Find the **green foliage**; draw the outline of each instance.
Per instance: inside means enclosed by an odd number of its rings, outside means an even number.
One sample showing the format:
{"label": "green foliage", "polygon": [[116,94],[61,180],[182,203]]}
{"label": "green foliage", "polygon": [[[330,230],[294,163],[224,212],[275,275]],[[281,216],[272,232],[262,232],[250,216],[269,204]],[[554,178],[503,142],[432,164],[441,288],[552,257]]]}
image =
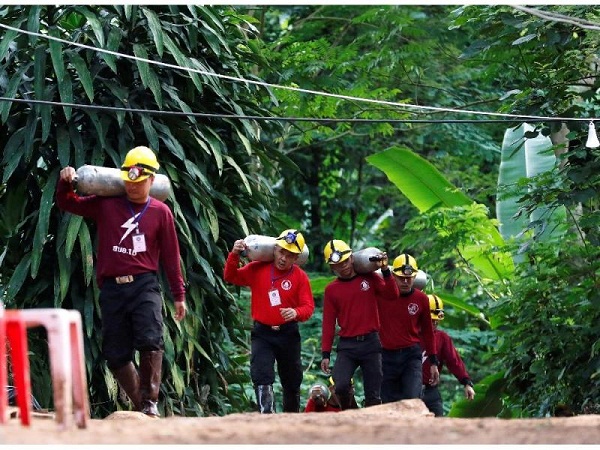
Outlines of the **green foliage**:
{"label": "green foliage", "polygon": [[[393,145],[408,146],[431,161],[439,161],[453,175],[449,178],[464,186],[469,192],[493,202],[494,198],[486,191],[494,182],[495,161],[498,152],[489,136],[497,132],[493,126],[472,128],[447,124],[386,124],[385,119],[418,119],[427,117],[427,112],[390,105],[384,102],[420,104],[434,106],[463,104],[465,97],[486,103],[491,89],[481,90],[470,80],[471,76],[456,65],[464,35],[447,30],[448,7],[414,6],[319,6],[266,7],[261,13],[265,26],[261,29],[273,56],[265,78],[274,83],[351,97],[350,100],[295,91],[277,90],[278,104],[276,114],[289,117],[342,118],[375,119],[372,123],[316,122],[298,122],[285,127],[283,136],[277,138],[284,150],[302,171],[298,176],[286,177],[276,184],[275,192],[280,198],[280,213],[300,220],[308,233],[312,254],[319,254],[325,242],[333,236],[346,241],[355,248],[374,245],[385,249],[398,238],[406,221],[415,214],[414,207],[383,178],[380,173],[364,163],[365,158]],[[312,269],[325,270],[320,260],[311,264]],[[353,97],[369,98],[372,102],[355,101]],[[462,162],[466,154],[469,159],[468,169]]]}
{"label": "green foliage", "polygon": [[502,299],[493,309],[493,314],[501,318],[498,354],[499,364],[506,369],[507,392],[512,395],[512,402],[526,414],[535,415],[550,415],[558,404],[567,404],[575,411],[599,411],[600,385],[598,378],[600,367],[600,359],[597,353],[599,312],[598,275],[600,267],[598,261],[599,252],[597,247],[589,247],[587,251],[578,242],[578,237],[570,233],[559,241],[534,243],[529,247],[526,261],[516,267],[518,275],[514,283],[514,295]]}
{"label": "green foliage", "polygon": [[[239,350],[244,348],[246,335],[239,331],[239,309],[219,275],[230,243],[252,230],[260,230],[268,217],[272,194],[262,177],[274,171],[274,165],[286,159],[261,141],[261,132],[275,132],[274,125],[228,119],[210,120],[194,117],[118,111],[110,107],[196,113],[269,115],[259,103],[265,95],[264,88],[246,84],[234,84],[212,76],[208,72],[253,78],[251,69],[264,58],[255,40],[253,19],[226,7],[109,5],[105,6],[3,6],[0,10],[1,22],[29,31],[57,37],[68,43],[15,32],[4,32],[0,47],[0,85],[3,97],[66,102],[81,105],[93,104],[106,109],[86,109],[6,102],[0,105],[3,182],[0,194],[1,265],[0,276],[4,300],[9,308],[52,307],[79,309],[84,321],[87,368],[93,416],[101,417],[123,406],[117,398],[116,385],[101,356],[98,290],[93,272],[95,224],[59,212],[52,201],[59,169],[67,164],[77,168],[85,163],[118,168],[126,151],[138,144],[148,145],[157,151],[162,170],[172,180],[173,192],[166,201],[174,212],[181,248],[181,262],[188,287],[188,317],[180,324],[173,320],[174,309],[166,280],[161,274],[165,300],[165,362],[160,409],[166,414],[196,415],[223,414],[232,407],[242,410],[249,400],[236,389],[228,390],[228,381],[241,382]],[[48,373],[36,364],[32,373],[34,393],[47,400]],[[204,73],[179,70],[100,52],[94,47],[172,65],[181,65]],[[31,348],[36,355],[47,351],[39,340]]]}

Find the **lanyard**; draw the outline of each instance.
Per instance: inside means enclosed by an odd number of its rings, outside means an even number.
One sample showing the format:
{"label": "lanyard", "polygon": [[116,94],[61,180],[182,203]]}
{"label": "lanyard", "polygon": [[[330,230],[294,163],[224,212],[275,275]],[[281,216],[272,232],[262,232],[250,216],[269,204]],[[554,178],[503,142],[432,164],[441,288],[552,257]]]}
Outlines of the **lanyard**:
{"label": "lanyard", "polygon": [[134,219],[132,223],[133,224],[139,229],[139,225],[138,225],[143,215],[146,211],[148,207],[150,202],[150,198],[149,197],[144,207],[140,213],[136,216],[130,201],[127,198],[127,204],[132,215]]}
{"label": "lanyard", "polygon": [[289,271],[282,275],[278,277],[275,277],[274,274],[274,262],[271,266],[271,278],[272,288],[274,285],[275,281],[285,277],[291,273],[294,267],[292,264],[292,266],[289,270]]}

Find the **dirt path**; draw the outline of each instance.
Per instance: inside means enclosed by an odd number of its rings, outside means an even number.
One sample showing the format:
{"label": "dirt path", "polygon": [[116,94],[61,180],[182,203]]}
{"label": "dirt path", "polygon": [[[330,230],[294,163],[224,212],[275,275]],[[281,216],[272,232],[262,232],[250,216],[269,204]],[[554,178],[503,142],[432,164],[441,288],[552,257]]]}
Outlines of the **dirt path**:
{"label": "dirt path", "polygon": [[472,419],[434,418],[420,400],[406,400],[400,402],[339,413],[277,414],[268,416],[255,413],[233,414],[223,417],[150,419],[140,413],[118,412],[103,420],[91,420],[87,429],[79,429],[73,426],[61,432],[55,420],[35,418],[31,427],[22,427],[17,419],[11,419],[7,425],[0,426],[0,445],[17,444],[153,444],[166,445],[189,444],[412,444],[481,445],[508,444],[600,444],[600,415],[590,415],[562,418],[527,419],[511,420],[490,418]]}

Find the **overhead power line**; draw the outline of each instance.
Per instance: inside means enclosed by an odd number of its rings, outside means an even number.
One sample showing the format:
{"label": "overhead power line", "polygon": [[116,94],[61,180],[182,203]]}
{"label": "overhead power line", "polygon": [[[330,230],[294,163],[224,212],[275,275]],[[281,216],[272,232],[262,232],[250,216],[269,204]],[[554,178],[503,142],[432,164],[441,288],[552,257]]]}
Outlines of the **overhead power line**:
{"label": "overhead power line", "polygon": [[331,122],[375,123],[379,122],[396,123],[481,123],[508,122],[512,121],[521,122],[553,122],[576,121],[589,121],[594,119],[587,118],[553,117],[530,115],[519,115],[493,112],[426,106],[395,102],[330,93],[293,87],[219,74],[192,68],[161,62],[82,44],[39,33],[24,30],[0,23],[1,28],[66,44],[98,52],[173,69],[186,71],[228,80],[278,89],[290,90],[302,93],[375,104],[407,109],[417,109],[423,111],[428,111],[487,116],[503,118],[504,119],[474,119],[470,120],[448,119],[352,119],[326,118],[274,117],[231,115],[215,115],[199,113],[171,112],[75,104],[71,104],[59,102],[49,102],[38,100],[14,99],[0,98],[3,101],[23,102],[50,104],[56,106],[67,106],[75,108],[82,108],[109,109],[113,111],[122,110],[127,112],[195,116],[202,117],[290,121]]}
{"label": "overhead power line", "polygon": [[[436,123],[460,124],[463,123],[512,123],[526,121],[531,123],[548,122],[561,122],[565,120],[564,118],[526,118],[529,116],[510,116],[514,119],[392,119],[369,119],[347,118],[321,118],[299,117],[257,116],[248,115],[226,114],[197,113],[193,112],[171,111],[154,110],[81,104],[28,99],[21,99],[0,97],[0,101],[7,102],[47,105],[61,107],[68,107],[76,109],[101,110],[106,111],[157,115],[180,116],[187,116],[220,119],[239,119],[265,121],[306,122],[331,123]],[[578,119],[588,121],[591,119]]]}

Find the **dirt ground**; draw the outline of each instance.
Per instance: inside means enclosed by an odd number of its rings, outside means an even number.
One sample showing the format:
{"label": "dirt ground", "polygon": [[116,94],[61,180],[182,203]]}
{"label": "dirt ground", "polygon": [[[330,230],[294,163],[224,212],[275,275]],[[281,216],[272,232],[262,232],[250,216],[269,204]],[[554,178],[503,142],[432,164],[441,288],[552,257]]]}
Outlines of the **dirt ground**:
{"label": "dirt ground", "polygon": [[394,403],[338,413],[313,413],[262,415],[255,413],[232,414],[224,417],[191,418],[173,417],[158,419],[149,418],[140,413],[118,412],[102,420],[90,420],[87,428],[79,429],[72,423],[63,431],[53,418],[34,417],[30,427],[22,427],[18,419],[12,418],[4,425],[0,425],[0,445],[13,448],[10,444],[51,445],[69,444],[92,445],[125,444],[147,444],[166,445],[199,444],[257,445],[264,444],[338,444],[409,444],[482,445],[505,444],[600,444],[600,415],[586,415],[571,417],[511,420],[491,418],[463,419],[433,417],[420,400],[406,400]]}

